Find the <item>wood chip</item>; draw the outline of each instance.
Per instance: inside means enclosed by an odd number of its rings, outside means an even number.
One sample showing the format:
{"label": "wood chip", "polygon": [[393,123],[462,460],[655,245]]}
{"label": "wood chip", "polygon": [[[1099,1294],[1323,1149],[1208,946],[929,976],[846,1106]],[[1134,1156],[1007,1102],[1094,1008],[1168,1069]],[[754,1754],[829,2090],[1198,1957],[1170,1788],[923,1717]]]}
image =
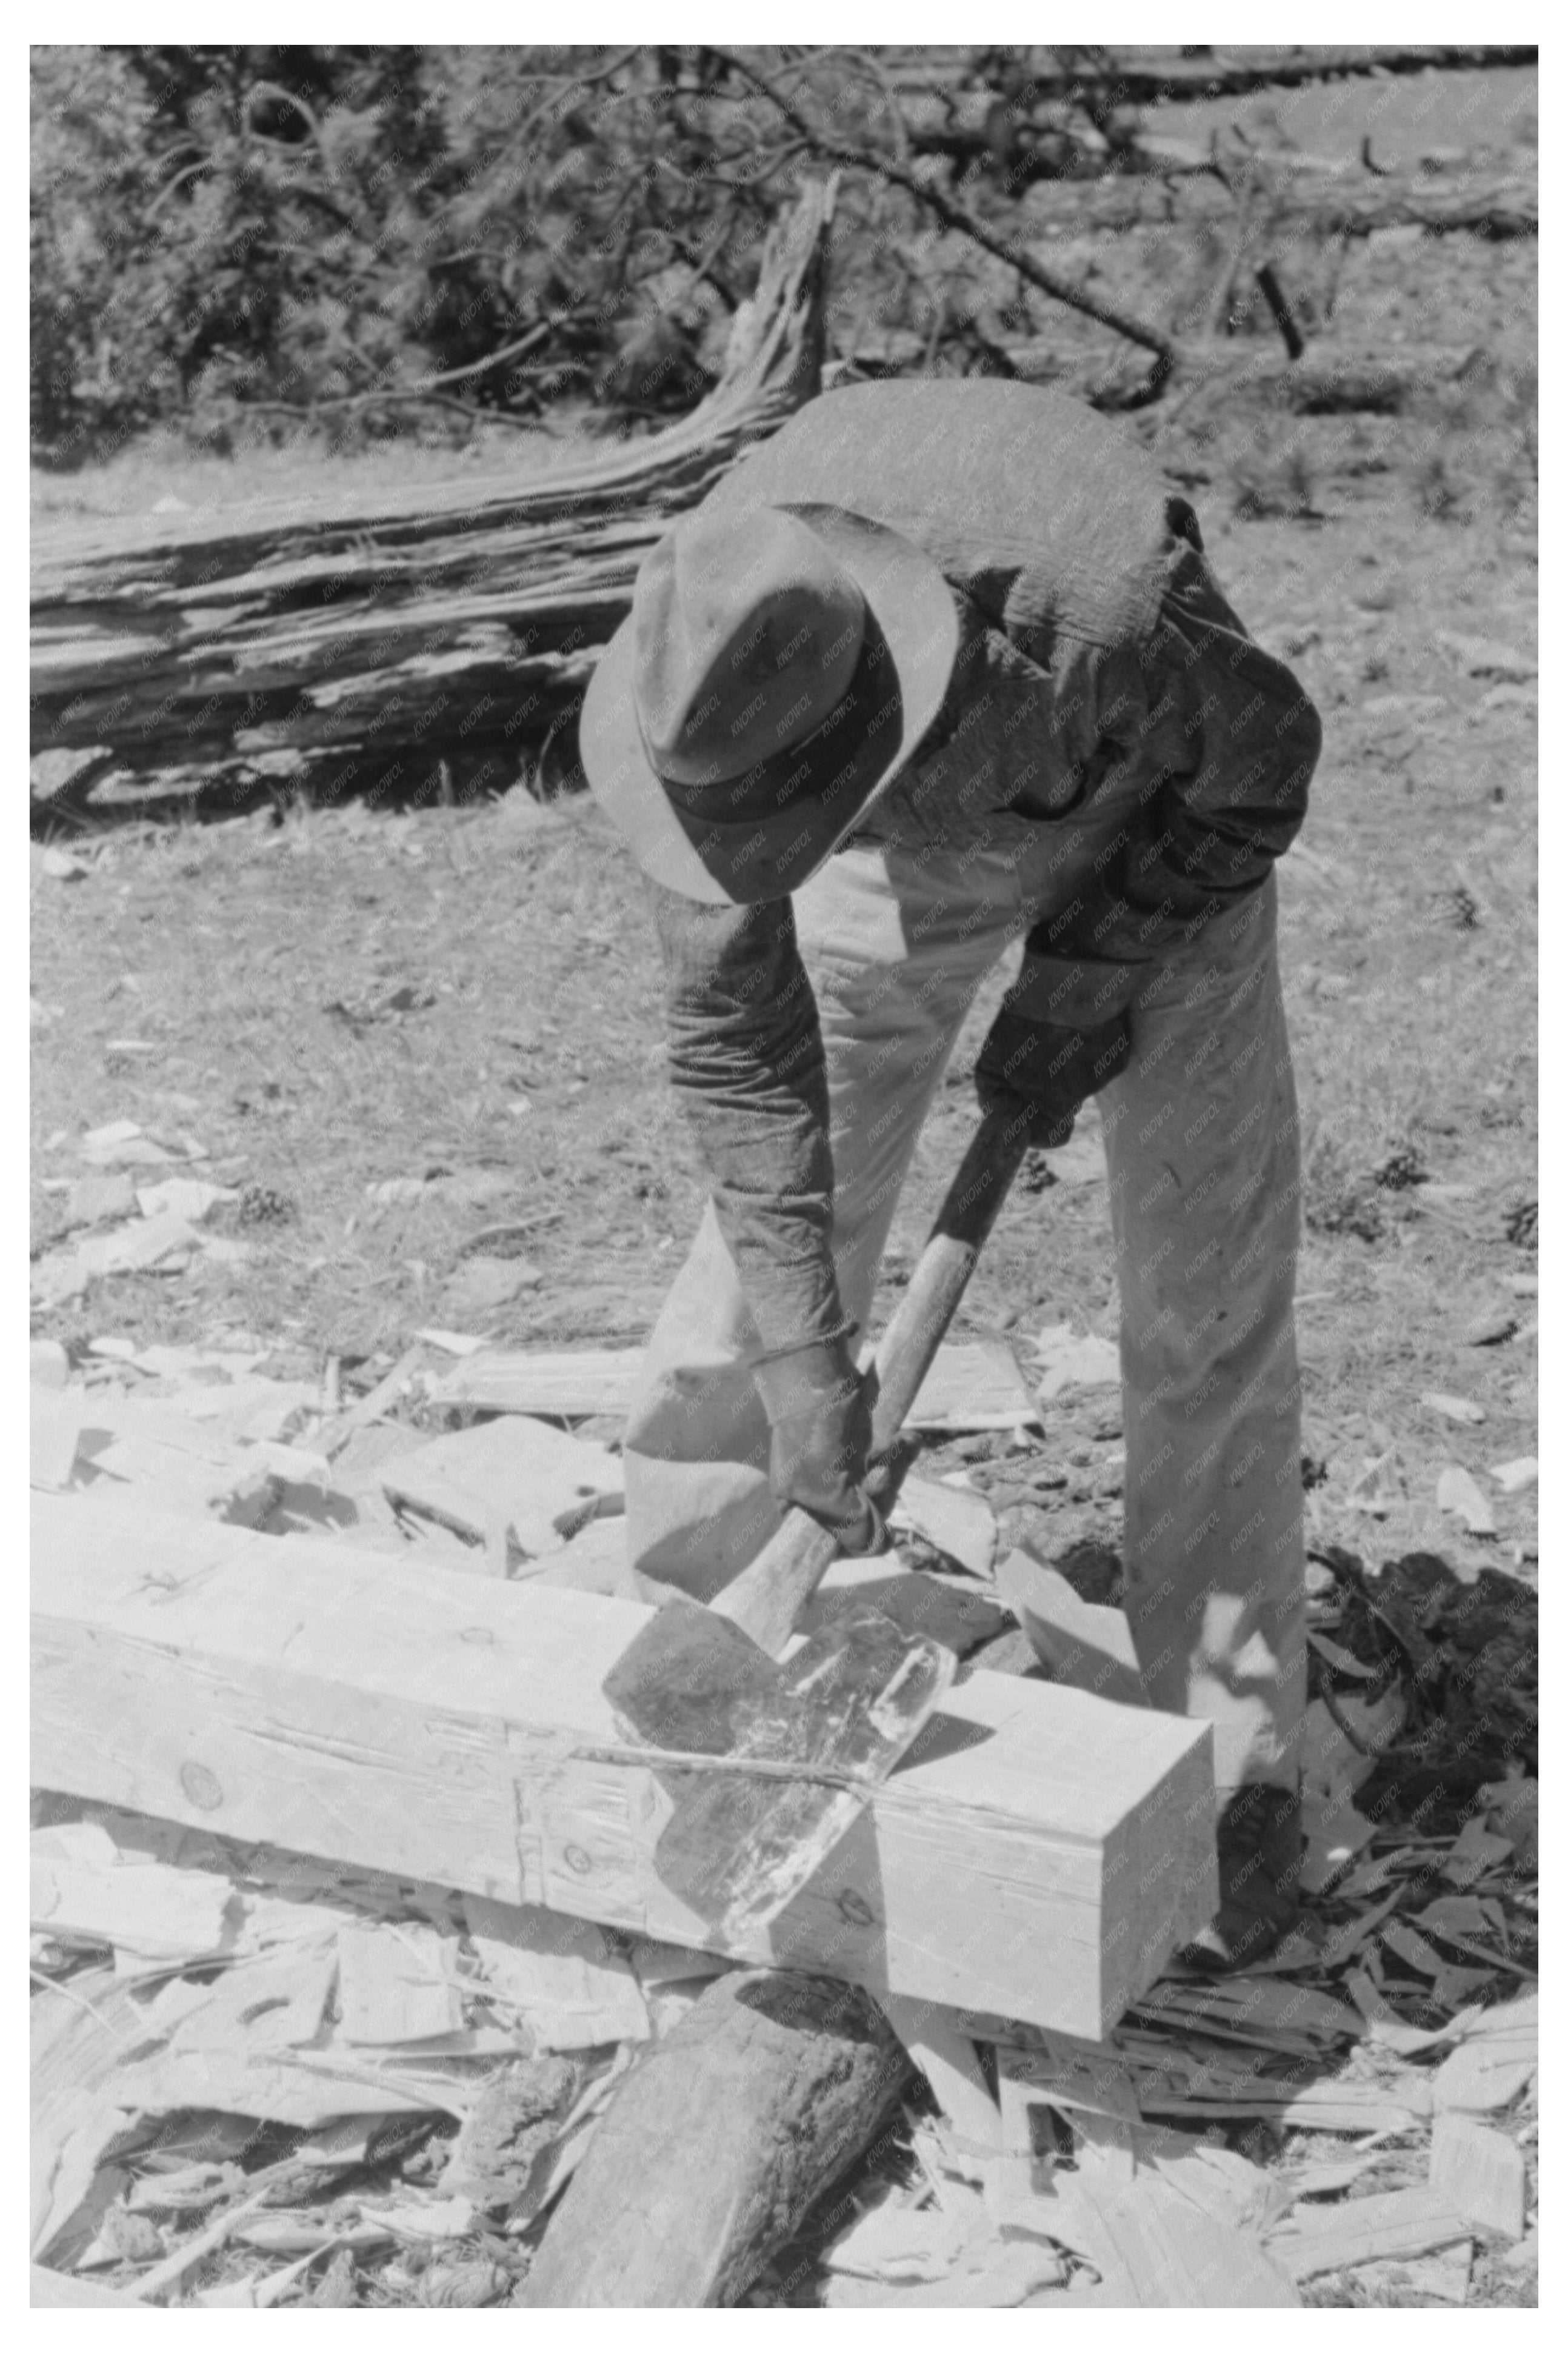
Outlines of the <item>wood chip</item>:
{"label": "wood chip", "polygon": [[1538,2063],[1539,1998],[1531,1996],[1486,2010],[1458,2049],[1438,2068],[1431,2087],[1435,2111],[1452,2110],[1483,2114],[1507,2105],[1526,2086]]}
{"label": "wood chip", "polygon": [[565,2052],[600,2045],[648,2040],[650,2029],[642,1994],[629,1963],[612,1949],[602,1930],[593,1924],[535,1906],[508,1905],[470,1894],[462,1900],[470,1939],[490,1999],[526,2025],[536,2050]]}
{"label": "wood chip", "polygon": [[[1512,1854],[1512,1841],[1487,1829],[1481,1820],[1472,1817],[1463,1827],[1442,1866],[1442,1875],[1458,1888],[1468,1888]],[[1484,1926],[1473,1933],[1485,1935]]]}
{"label": "wood chip", "polygon": [[1006,2240],[990,2234],[967,2246],[947,2275],[916,2283],[837,2272],[831,2276],[823,2298],[829,2308],[938,2308],[971,2310],[1012,2308],[1027,2303],[1065,2278],[1065,2267],[1055,2249],[1041,2238]]}
{"label": "wood chip", "polygon": [[1428,2185],[1478,2230],[1517,2240],[1523,2235],[1527,2189],[1526,2166],[1521,2149],[1502,2133],[1457,2111],[1443,2109],[1435,2116]]}
{"label": "wood chip", "polygon": [[116,1386],[105,1385],[89,1392],[79,1445],[75,1484],[100,1486],[112,1481],[134,1488],[156,1489],[159,1503],[254,1527],[266,1514],[274,1495],[274,1477],[263,1457],[174,1405],[129,1395]]}
{"label": "wood chip", "polygon": [[1142,1706],[1146,1704],[1131,1630],[1122,1611],[1084,1602],[1060,1571],[1044,1566],[1020,1549],[1014,1549],[997,1569],[997,1583],[1041,1661],[1050,1669],[1054,1680],[1125,1705]]}
{"label": "wood chip", "polygon": [[205,1219],[214,1208],[240,1198],[237,1190],[195,1178],[172,1177],[152,1186],[136,1188],[135,1201],[143,1218],[151,1219],[171,1215],[195,1225]]}
{"label": "wood chip", "polygon": [[1369,2196],[1331,2206],[1298,2205],[1286,2226],[1272,2233],[1267,2242],[1268,2255],[1297,2282],[1376,2260],[1417,2255],[1468,2238],[1468,2225],[1448,2200],[1427,2187]]}
{"label": "wood chip", "polygon": [[1059,2208],[1059,2221],[1045,2223],[1061,2242],[1087,2258],[1100,2273],[1108,2300],[1140,2307],[1294,2307],[1300,2301],[1279,2263],[1272,2242],[1266,2247],[1251,2233],[1200,2211],[1168,2181],[1142,2172],[1134,2181],[1120,2183],[1095,2177],[1057,2177],[1051,2196],[1038,2200],[1042,2217]]}
{"label": "wood chip", "polygon": [[70,1227],[93,1226],[134,1217],[139,1203],[132,1179],[125,1173],[79,1178],[70,1186],[66,1203],[66,1217]]}
{"label": "wood chip", "polygon": [[29,1482],[32,1487],[61,1493],[71,1485],[81,1432],[88,1409],[86,1388],[77,1384],[66,1388],[47,1388],[32,1384],[29,1394]]}
{"label": "wood chip", "polygon": [[1495,1535],[1497,1524],[1490,1505],[1472,1475],[1461,1466],[1447,1465],[1440,1471],[1436,1484],[1436,1501],[1439,1511],[1459,1517],[1473,1535]]}
{"label": "wood chip", "polygon": [[30,1280],[33,1298],[42,1307],[58,1306],[80,1296],[93,1282],[116,1273],[153,1271],[186,1262],[191,1252],[200,1246],[200,1237],[187,1220],[169,1212],[89,1236],[68,1249],[47,1252],[32,1265]]}
{"label": "wood chip", "polygon": [[320,2031],[337,1969],[336,1950],[300,1947],[262,1961],[234,1966],[205,1993],[204,2000],[174,2027],[170,2048],[175,2052],[270,2052],[312,2042]]}
{"label": "wood chip", "polygon": [[457,1431],[409,1451],[383,1471],[383,1489],[394,1503],[424,1510],[480,1540],[498,1522],[512,1530],[523,1553],[535,1557],[552,1554],[589,1519],[622,1508],[626,1481],[621,1461],[605,1449],[574,1438],[535,1418],[510,1415],[468,1430]]}
{"label": "wood chip", "polygon": [[1415,2299],[1428,2299],[1458,2306],[1467,2303],[1474,2252],[1468,2239],[1432,2253],[1402,2259],[1386,2259],[1357,2266],[1350,2275],[1370,2302],[1406,2307]]}
{"label": "wood chip", "polygon": [[964,2247],[959,2223],[932,2204],[919,2209],[889,2197],[863,2213],[843,2236],[827,2250],[823,2259],[826,2270],[878,2280],[905,2282],[944,2278],[952,2269]]}
{"label": "wood chip", "polygon": [[994,1514],[981,1496],[941,1482],[905,1478],[889,1518],[893,1529],[908,1528],[983,1579],[993,1575],[997,1545],[997,1527]]}
{"label": "wood chip", "polygon": [[895,2033],[931,2090],[939,2109],[968,2148],[994,2151],[1000,2148],[1002,2118],[998,2105],[986,2082],[973,2042],[961,2029],[953,2013],[939,2006],[884,1992],[877,1998]]}
{"label": "wood chip", "polygon": [[1439,1392],[1427,1392],[1423,1394],[1420,1401],[1424,1407],[1444,1419],[1459,1423],[1472,1425],[1483,1423],[1487,1418],[1484,1409],[1471,1400]]}
{"label": "wood chip", "polygon": [[235,1891],[226,1877],[153,1863],[105,1866],[61,1862],[36,1855],[31,1863],[30,1917],[33,1927],[59,1941],[112,1947],[134,1966],[201,1960],[219,1954],[231,1940],[228,1913]]}
{"label": "wood chip", "polygon": [[735,1965],[725,1957],[653,1938],[639,1937],[632,1941],[629,1956],[631,1966],[645,1993],[669,1984],[688,1983],[722,1974]]}
{"label": "wood chip", "polygon": [[456,1948],[431,1928],[413,1924],[386,1924],[338,1932],[340,2010],[343,2040],[351,2043],[386,2047],[416,2042],[451,2034],[463,2025],[461,1996],[456,1980]]}

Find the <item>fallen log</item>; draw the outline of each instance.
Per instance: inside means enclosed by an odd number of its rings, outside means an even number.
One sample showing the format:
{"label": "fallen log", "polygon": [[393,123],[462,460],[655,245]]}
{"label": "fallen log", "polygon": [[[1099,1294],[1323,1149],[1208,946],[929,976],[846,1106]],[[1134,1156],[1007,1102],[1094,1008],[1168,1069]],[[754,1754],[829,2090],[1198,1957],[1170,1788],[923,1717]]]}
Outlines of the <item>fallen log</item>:
{"label": "fallen log", "polygon": [[[1434,235],[1467,232],[1495,241],[1535,236],[1539,229],[1539,185],[1534,175],[1465,174],[1447,178],[1369,174],[1357,167],[1330,171],[1300,168],[1300,159],[1268,154],[1263,164],[1277,178],[1271,200],[1275,232],[1291,241],[1335,236],[1360,239],[1387,229],[1419,227]],[[1177,163],[1151,156],[1147,172],[1104,174],[1092,180],[1055,182],[1040,215],[1063,233],[1113,235],[1152,221],[1187,217],[1187,207],[1173,215],[1169,180],[1178,174],[1188,186],[1202,187],[1213,166],[1191,157]],[[1211,217],[1228,209],[1230,203],[1216,176],[1207,207]]]}
{"label": "fallen log", "polygon": [[735,1972],[715,1980],[668,2039],[647,2047],[621,2087],[552,2220],[518,2302],[530,2308],[731,2306],[772,2255],[793,2237],[811,2207],[873,2140],[911,2073],[905,2053],[869,1998],[828,1979],[784,1972]]}
{"label": "fallen log", "polygon": [[[1415,401],[1489,365],[1491,357],[1483,346],[1414,345],[1373,349],[1339,344],[1330,339],[1306,345],[1297,358],[1261,338],[1251,343],[1218,341],[1194,353],[1189,381],[1183,383],[1171,418],[1188,404],[1219,393],[1230,400],[1258,400],[1296,414],[1402,413]],[[1016,378],[1026,382],[1055,383],[1064,376],[1059,355],[1045,339],[1005,346]]]}
{"label": "fallen log", "polygon": [[567,1588],[411,1567],[331,1539],[275,1537],[100,1495],[34,1495],[33,1781],[205,1830],[572,1915],[668,1940],[1100,2038],[1216,1908],[1210,1727],[1035,1682],[980,1672],[950,1692],[920,1740],[793,1904],[769,1926],[722,1939],[657,1875],[657,1841],[693,1772],[736,1769],[729,1761],[662,1756],[623,1741],[601,1683],[652,1613],[637,1604]]}
{"label": "fallen log", "polygon": [[497,787],[513,779],[520,746],[539,741],[574,708],[602,646],[625,615],[640,558],[678,513],[697,503],[747,446],[771,433],[820,387],[823,269],[832,184],[810,186],[768,243],[754,298],[738,312],[721,384],[679,424],[581,466],[479,496],[467,484],[324,517],[298,501],[205,521],[149,542],[144,522],[63,533],[36,554],[32,593],[31,738],[34,755],[99,746],[115,754],[112,767],[137,774],[204,765],[265,775],[312,758],[339,784],[423,762],[460,735],[466,759],[490,760]]}
{"label": "fallen log", "polygon": [[[1076,64],[1058,65],[1050,50],[1023,52],[1032,100],[1069,100],[1133,105],[1198,100],[1345,79],[1538,64],[1538,45],[1296,46],[1275,48],[1258,47],[1190,57],[1153,57],[1145,49],[1106,49]],[[890,51],[882,58],[882,74],[900,100],[954,93],[975,73],[971,52],[958,47]]]}

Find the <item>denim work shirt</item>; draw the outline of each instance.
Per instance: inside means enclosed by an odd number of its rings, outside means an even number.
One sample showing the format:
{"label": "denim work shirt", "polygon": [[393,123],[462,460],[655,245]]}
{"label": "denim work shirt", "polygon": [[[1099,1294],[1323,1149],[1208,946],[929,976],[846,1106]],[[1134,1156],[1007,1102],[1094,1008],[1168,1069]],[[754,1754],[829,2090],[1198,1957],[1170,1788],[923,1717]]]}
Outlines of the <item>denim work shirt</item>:
{"label": "denim work shirt", "polygon": [[[1208,571],[1195,515],[1134,441],[1066,396],[1018,385],[957,380],[871,385],[816,399],[715,486],[705,512],[809,501],[836,504],[894,528],[932,557],[955,596],[961,643],[945,702],[916,757],[852,839],[954,853],[1055,830],[1047,892],[1029,907],[1023,969],[1008,1000],[1041,1026],[1111,1033],[1124,1023],[1142,967],[1261,882],[1300,826],[1321,739],[1318,714],[1291,672],[1251,640]],[[714,908],[650,883],[666,970],[669,1066],[713,1183],[714,1208],[765,1345],[834,1329],[841,1320],[830,1251],[832,1186],[823,1045],[788,902]]]}

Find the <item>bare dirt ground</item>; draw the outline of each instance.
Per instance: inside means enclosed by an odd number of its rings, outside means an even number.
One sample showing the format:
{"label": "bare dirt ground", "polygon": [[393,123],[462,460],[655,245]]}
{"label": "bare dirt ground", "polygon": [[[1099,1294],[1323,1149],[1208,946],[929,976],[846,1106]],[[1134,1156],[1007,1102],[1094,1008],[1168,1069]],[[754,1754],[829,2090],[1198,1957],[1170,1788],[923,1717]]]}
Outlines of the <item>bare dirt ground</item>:
{"label": "bare dirt ground", "polygon": [[[37,1327],[79,1350],[97,1335],[183,1342],[242,1330],[313,1368],[330,1353],[374,1371],[422,1324],[488,1330],[509,1345],[635,1339],[646,1332],[698,1217],[702,1186],[663,1078],[657,951],[631,861],[585,799],[539,806],[521,790],[475,807],[383,813],[360,806],[106,833],[71,848],[79,873],[58,880],[35,845],[34,1252],[64,1238],[81,1134],[119,1117],[199,1143],[237,1197],[213,1221],[249,1247],[244,1262],[106,1279]],[[1210,540],[1222,580],[1258,636],[1292,660],[1324,712],[1328,742],[1307,828],[1282,868],[1282,958],[1308,1155],[1308,1224],[1300,1279],[1309,1453],[1329,1474],[1310,1497],[1321,1532],[1359,1545],[1371,1531],[1349,1493],[1368,1461],[1396,1449],[1381,1539],[1398,1547],[1473,1548],[1434,1503],[1439,1466],[1485,1467],[1534,1448],[1534,662],[1533,571],[1514,525],[1451,526],[1367,501],[1324,522],[1223,523]],[[1116,1314],[1103,1185],[1049,1180],[1008,1206],[963,1313],[972,1329],[1058,1323],[1112,1334]],[[910,1261],[973,1116],[968,1071],[1006,973],[1001,967],[975,1010],[921,1146],[893,1238],[885,1293]],[[459,1291],[479,1235],[481,1259],[522,1257],[522,1288],[476,1323]],[[1484,1556],[1533,1563],[1533,1495],[1498,1499],[1500,1535]],[[1432,1391],[1471,1398],[1488,1419],[1456,1425],[1420,1403]],[[375,1199],[388,1180],[417,1180],[413,1198]],[[1503,649],[1469,659],[1446,639]],[[1097,1165],[1074,1149],[1068,1176]]]}

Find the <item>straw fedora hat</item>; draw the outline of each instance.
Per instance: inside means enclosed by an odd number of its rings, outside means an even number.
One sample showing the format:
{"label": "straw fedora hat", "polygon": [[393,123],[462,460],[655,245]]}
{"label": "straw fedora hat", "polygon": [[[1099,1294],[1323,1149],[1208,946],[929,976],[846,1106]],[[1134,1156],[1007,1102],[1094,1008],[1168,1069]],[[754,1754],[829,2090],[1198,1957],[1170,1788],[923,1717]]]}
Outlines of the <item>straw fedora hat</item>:
{"label": "straw fedora hat", "polygon": [[668,532],[641,565],[630,614],[601,658],[584,700],[579,739],[589,786],[647,874],[687,897],[716,903],[751,903],[781,898],[800,886],[852,832],[912,756],[942,707],[957,651],[960,629],[952,592],[930,557],[894,530],[832,505],[792,502],[738,512],[700,510]]}

